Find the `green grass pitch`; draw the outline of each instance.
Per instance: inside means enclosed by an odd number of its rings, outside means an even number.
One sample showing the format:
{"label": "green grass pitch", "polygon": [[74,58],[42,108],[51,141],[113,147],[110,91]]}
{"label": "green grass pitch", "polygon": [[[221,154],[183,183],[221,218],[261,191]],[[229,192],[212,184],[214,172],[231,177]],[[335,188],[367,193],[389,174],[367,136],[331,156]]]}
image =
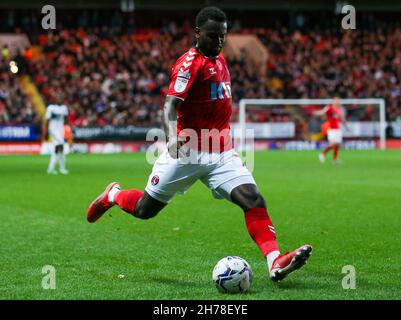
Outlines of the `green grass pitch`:
{"label": "green grass pitch", "polygon": [[[280,283],[272,283],[267,276],[267,267],[259,250],[248,235],[241,210],[227,201],[215,200],[208,189],[198,181],[186,195],[176,197],[169,206],[154,219],[142,221],[125,214],[116,207],[95,224],[86,223],[86,209],[91,200],[100,193],[110,181],[119,181],[123,188],[144,188],[151,168],[146,162],[144,154],[94,155],[69,155],[67,159],[70,176],[49,176],[45,173],[49,158],[45,156],[0,156],[0,235],[1,243],[0,286],[0,299],[242,299],[401,299],[401,256],[400,252],[401,208],[401,151],[344,151],[341,155],[344,161],[343,165],[319,164],[316,151],[277,152],[256,152],[254,176],[268,204],[269,213],[275,226],[281,251],[290,251],[304,243],[311,243],[315,249],[307,265]],[[228,295],[218,293],[211,280],[211,273],[216,261],[227,255],[239,255],[250,263],[255,274],[250,294]],[[42,268],[47,264],[56,268],[56,290],[42,289]],[[342,289],[342,268],[347,265],[354,265],[356,273],[356,289]]]}

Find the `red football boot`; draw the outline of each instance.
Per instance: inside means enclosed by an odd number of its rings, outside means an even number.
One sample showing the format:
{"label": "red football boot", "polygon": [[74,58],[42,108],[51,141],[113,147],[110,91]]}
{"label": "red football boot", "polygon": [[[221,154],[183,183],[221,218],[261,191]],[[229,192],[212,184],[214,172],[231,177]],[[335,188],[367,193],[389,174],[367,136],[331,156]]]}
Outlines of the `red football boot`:
{"label": "red football boot", "polygon": [[114,203],[111,203],[108,198],[109,193],[114,186],[120,187],[119,183],[115,182],[113,182],[107,186],[103,193],[96,198],[90,205],[87,211],[87,218],[88,222],[92,223],[96,221],[109,209],[113,206],[114,206]]}
{"label": "red football boot", "polygon": [[287,275],[296,270],[302,267],[307,261],[311,254],[312,250],[312,245],[303,245],[303,246],[290,253],[286,253],[282,255],[281,254],[276,258],[274,262],[269,273],[270,279],[274,281],[280,281],[284,279]]}

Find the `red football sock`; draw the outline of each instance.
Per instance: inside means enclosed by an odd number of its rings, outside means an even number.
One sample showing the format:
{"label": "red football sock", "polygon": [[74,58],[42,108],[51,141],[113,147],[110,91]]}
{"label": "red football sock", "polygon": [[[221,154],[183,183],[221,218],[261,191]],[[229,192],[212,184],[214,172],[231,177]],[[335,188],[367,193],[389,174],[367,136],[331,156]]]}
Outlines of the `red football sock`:
{"label": "red football sock", "polygon": [[256,243],[264,256],[268,255],[270,252],[280,250],[276,241],[276,236],[273,224],[272,223],[265,208],[253,208],[248,211],[245,214],[246,225],[249,233],[252,238]]}
{"label": "red football sock", "polygon": [[338,146],[334,146],[333,157],[334,160],[337,160],[340,147]]}
{"label": "red football sock", "polygon": [[135,208],[137,201],[141,198],[143,194],[144,193],[139,190],[133,189],[129,190],[122,190],[116,193],[115,197],[114,198],[114,202],[122,209],[126,212],[132,214],[134,214]]}
{"label": "red football sock", "polygon": [[329,146],[328,146],[324,149],[322,153],[325,155],[333,148],[330,144]]}

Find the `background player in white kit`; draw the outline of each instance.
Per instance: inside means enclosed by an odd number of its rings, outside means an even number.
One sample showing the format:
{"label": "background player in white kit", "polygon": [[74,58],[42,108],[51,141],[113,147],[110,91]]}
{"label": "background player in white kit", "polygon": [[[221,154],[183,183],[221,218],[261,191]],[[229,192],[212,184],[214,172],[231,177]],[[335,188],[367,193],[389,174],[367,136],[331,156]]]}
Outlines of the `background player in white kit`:
{"label": "background player in white kit", "polygon": [[47,171],[48,174],[57,174],[56,167],[57,161],[59,164],[59,169],[60,173],[64,174],[68,174],[65,165],[66,161],[65,157],[64,146],[65,141],[64,136],[64,125],[66,121],[69,122],[67,117],[68,115],[68,109],[66,105],[61,103],[59,104],[50,104],[47,108],[46,113],[46,117],[47,123],[45,127],[46,132],[46,136],[49,135],[53,144],[52,149],[49,165]]}

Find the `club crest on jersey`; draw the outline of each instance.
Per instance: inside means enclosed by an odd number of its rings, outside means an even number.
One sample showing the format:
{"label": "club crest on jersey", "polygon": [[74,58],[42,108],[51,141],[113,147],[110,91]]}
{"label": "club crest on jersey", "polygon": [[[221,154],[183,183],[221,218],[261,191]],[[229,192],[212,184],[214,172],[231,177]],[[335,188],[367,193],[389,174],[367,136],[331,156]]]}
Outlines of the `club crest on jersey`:
{"label": "club crest on jersey", "polygon": [[181,77],[183,78],[190,79],[191,77],[191,72],[190,74],[189,70],[184,71],[182,68],[178,71],[178,73],[177,77]]}
{"label": "club crest on jersey", "polygon": [[212,68],[209,68],[209,71],[211,75],[216,74],[215,68],[214,67],[210,67]]}
{"label": "club crest on jersey", "polygon": [[178,93],[184,92],[186,88],[189,81],[190,80],[182,77],[177,77],[176,82],[175,80],[174,90]]}
{"label": "club crest on jersey", "polygon": [[160,179],[159,180],[159,176],[155,175],[156,176],[153,176],[151,180],[151,184],[155,186],[156,185],[158,184]]}

